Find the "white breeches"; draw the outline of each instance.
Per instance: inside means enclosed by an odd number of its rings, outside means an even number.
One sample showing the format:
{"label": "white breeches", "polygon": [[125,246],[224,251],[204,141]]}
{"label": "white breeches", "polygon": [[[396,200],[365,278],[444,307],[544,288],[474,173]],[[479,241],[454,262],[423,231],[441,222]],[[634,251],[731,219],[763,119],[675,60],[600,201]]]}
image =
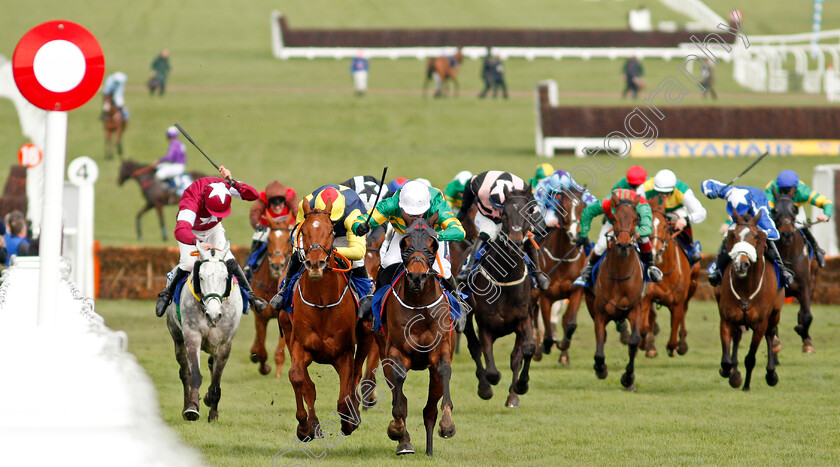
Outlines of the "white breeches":
{"label": "white breeches", "polygon": [[157,179],[163,180],[176,177],[184,173],[186,165],[178,163],[162,162],[157,166],[155,175]]}
{"label": "white breeches", "polygon": [[356,71],[352,73],[353,77],[355,91],[359,92],[363,92],[367,90],[367,85],[368,71]]}
{"label": "white breeches", "polygon": [[474,220],[474,224],[479,233],[485,233],[489,236],[490,242],[496,239],[501,229],[501,223],[496,223],[491,219],[485,216],[480,212],[476,212]]}
{"label": "white breeches", "polygon": [[599,233],[598,238],[593,250],[595,254],[599,256],[603,255],[607,248],[607,240],[606,236],[608,232],[612,230],[613,226],[607,221],[602,227]]}

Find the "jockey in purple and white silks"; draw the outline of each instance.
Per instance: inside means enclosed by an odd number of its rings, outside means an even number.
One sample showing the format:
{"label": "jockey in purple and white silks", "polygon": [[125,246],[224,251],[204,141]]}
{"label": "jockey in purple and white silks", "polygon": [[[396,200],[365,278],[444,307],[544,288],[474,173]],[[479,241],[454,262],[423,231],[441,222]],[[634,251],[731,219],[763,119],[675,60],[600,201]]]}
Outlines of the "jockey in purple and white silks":
{"label": "jockey in purple and white silks", "polygon": [[192,180],[182,182],[181,177],[185,172],[186,164],[186,145],[177,138],[179,133],[176,127],[170,126],[167,130],[166,134],[169,142],[167,153],[156,161],[155,175],[158,180],[172,180],[172,184],[177,190],[178,195],[182,194]]}
{"label": "jockey in purple and white silks", "polygon": [[[714,179],[702,181],[701,188],[704,194],[710,199],[721,198],[727,201],[726,209],[730,217],[734,214],[755,216],[761,214],[757,225],[767,236],[767,247],[764,254],[778,266],[781,272],[786,286],[792,283],[794,276],[784,265],[775,243],[781,237],[772,218],[767,199],[763,191],[755,187],[743,186],[728,186]],[[726,239],[724,238],[717,256],[717,262],[709,272],[709,283],[713,286],[719,285],[724,271],[730,260],[726,247]],[[736,227],[734,223],[730,226],[730,230]]]}
{"label": "jockey in purple and white silks", "polygon": [[557,208],[558,204],[555,199],[564,191],[575,189],[582,192],[579,199],[586,206],[599,202],[598,198],[591,194],[588,189],[578,184],[566,170],[557,170],[552,175],[541,180],[537,183],[534,192],[534,197],[538,204],[543,215],[544,220],[547,227],[552,228],[558,225]]}

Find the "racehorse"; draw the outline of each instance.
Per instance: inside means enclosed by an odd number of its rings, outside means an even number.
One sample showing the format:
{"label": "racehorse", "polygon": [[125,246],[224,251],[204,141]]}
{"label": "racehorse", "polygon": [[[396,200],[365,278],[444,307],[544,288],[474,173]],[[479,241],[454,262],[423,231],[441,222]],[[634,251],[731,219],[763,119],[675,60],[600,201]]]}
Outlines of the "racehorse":
{"label": "racehorse", "polygon": [[[357,347],[356,366],[357,375],[362,374],[362,364],[364,364],[364,373],[361,380],[375,389],[376,383],[375,370],[379,366],[380,358],[380,352],[372,330],[370,322],[361,322],[361,334],[357,334],[357,339],[359,343]],[[380,249],[387,237],[387,228],[374,229],[366,236],[366,245],[365,266],[369,275],[375,283],[381,262]],[[375,390],[368,392],[363,392],[362,410],[367,410],[375,404],[377,399]],[[361,353],[368,349],[366,358],[362,359]]]}
{"label": "racehorse", "polygon": [[652,210],[653,233],[650,238],[654,262],[663,273],[663,278],[660,282],[650,284],[642,303],[640,320],[641,348],[646,350],[646,356],[652,358],[656,356],[655,339],[656,313],[653,306],[666,306],[671,314],[671,332],[667,347],[668,356],[674,356],[674,350],[680,355],[684,355],[688,350],[685,321],[689,301],[696,291],[700,267],[699,263],[691,265],[684,251],[677,243],[677,235],[681,232],[673,230],[673,223],[657,198],[648,200]]}
{"label": "racehorse", "polygon": [[541,268],[550,278],[550,285],[547,291],[538,291],[538,303],[545,330],[542,352],[549,353],[553,345],[558,342],[556,331],[551,325],[551,307],[554,302],[568,298],[569,303],[563,316],[563,338],[559,345],[561,352],[559,360],[562,365],[569,365],[568,351],[572,336],[576,329],[576,319],[583,296],[583,288],[571,286],[587,262],[582,247],[575,247],[575,241],[580,231],[580,219],[585,204],[580,200],[584,190],[573,188],[561,191],[557,199],[558,215],[558,225],[550,230],[541,242],[539,259]]}
{"label": "racehorse", "polygon": [[[358,409],[359,402],[355,392],[357,380],[354,368],[354,354],[356,339],[356,305],[350,289],[349,279],[344,273],[349,271],[350,262],[343,258],[344,265],[339,264],[339,255],[333,247],[334,234],[330,215],[333,203],[330,199],[323,210],[313,209],[306,201],[302,205],[305,220],[299,226],[299,234],[304,256],[304,270],[293,293],[293,315],[289,341],[291,364],[288,374],[294,390],[297,408],[296,417],[298,421],[297,436],[301,441],[308,441],[317,436],[323,436],[315,410],[316,388],[308,372],[308,366],[313,362],[332,365],[339,375],[340,386],[337,410],[341,420],[341,431],[345,436],[350,434],[359,426]],[[309,410],[308,417],[304,401]]]}
{"label": "racehorse", "polygon": [[[180,202],[180,198],[167,182],[155,178],[155,166],[140,163],[124,158],[119,170],[118,184],[122,186],[127,180],[132,178],[136,180],[140,186],[146,203],[136,215],[136,230],[138,239],[142,239],[141,217],[149,210],[156,209],[158,216],[163,240],[167,240],[167,231],[165,226],[162,207],[168,205],[176,205]],[[207,176],[199,172],[190,172],[189,175],[195,180]]]}
{"label": "racehorse", "polygon": [[114,105],[112,97],[109,93],[105,98],[103,106],[103,126],[105,134],[105,159],[109,160],[113,159],[113,145],[112,138],[116,138],[115,144],[118,155],[122,156],[123,150],[121,141],[122,135],[127,127],[127,122],[118,106]]}
{"label": "racehorse", "polygon": [[609,320],[618,321],[629,319],[631,332],[628,344],[629,362],[621,379],[622,386],[628,390],[635,390],[634,362],[640,341],[639,322],[640,307],[644,293],[644,284],[642,266],[634,245],[636,227],[638,216],[636,208],[640,200],[621,199],[614,193],[611,199],[614,215],[613,228],[607,251],[602,259],[599,273],[593,288],[586,288],[585,295],[588,310],[593,320],[596,339],[595,368],[597,378],[603,379],[607,377],[608,371],[605,361],[604,346],[606,339],[606,325]]}
{"label": "racehorse", "polygon": [[444,56],[429,58],[426,64],[426,79],[424,80],[423,93],[425,98],[429,82],[434,79],[435,85],[435,90],[434,97],[438,98],[443,97],[447,81],[452,81],[454,88],[454,96],[457,97],[459,89],[459,83],[457,79],[458,69],[463,60],[463,56],[460,48],[459,48],[454,56]]}
{"label": "racehorse", "polygon": [[[284,218],[280,220],[269,219],[266,245],[268,257],[254,273],[251,283],[252,289],[257,296],[268,301],[277,293],[278,282],[283,276],[292,252],[291,229],[288,218]],[[250,358],[252,362],[259,363],[258,372],[264,376],[271,371],[271,367],[267,365],[266,330],[268,322],[272,319],[289,320],[288,313],[279,313],[272,307],[267,307],[261,312],[255,312],[254,319],[256,331],[254,342],[250,350]],[[281,333],[274,355],[276,366],[275,378],[280,378],[282,366],[286,359],[285,348],[288,344],[286,335],[281,332],[284,326],[280,325]]]}
{"label": "racehorse", "polygon": [[[511,366],[513,378],[505,405],[510,408],[519,406],[519,397],[528,391],[530,362],[536,350],[534,339],[534,324],[531,301],[532,285],[525,262],[523,248],[530,225],[530,219],[525,216],[526,206],[533,200],[530,188],[512,191],[505,187],[504,192],[505,201],[502,210],[502,226],[497,238],[487,243],[485,256],[470,274],[467,281],[472,291],[470,303],[478,328],[478,336],[468,316],[465,333],[470,353],[477,367],[476,374],[478,378],[478,396],[488,401],[493,395],[491,385],[497,385],[501,376],[495,364],[493,353],[493,344],[496,339],[512,333],[517,334],[511,357]],[[486,369],[481,362],[482,353],[487,364]]]}
{"label": "racehorse", "polygon": [[742,326],[753,330],[749,351],[744,361],[747,372],[743,390],[749,392],[752,372],[756,362],[756,353],[762,337],[767,340],[768,358],[766,378],[768,385],[773,386],[779,381],[775,368],[775,361],[772,351],[774,331],[778,324],[785,294],[783,288],[779,288],[774,268],[764,256],[767,239],[766,234],[756,226],[761,215],[761,211],[751,218],[732,213],[734,226],[729,232],[726,240],[728,253],[733,259],[723,273],[721,285],[714,288],[721,320],[720,333],[723,354],[719,374],[728,379],[731,387],[736,388],[742,384],[741,376],[737,369],[737,353],[742,333]]}
{"label": "racehorse", "polygon": [[210,355],[208,362],[211,372],[211,382],[203,401],[210,409],[209,422],[218,419],[218,404],[221,396],[220,381],[231,350],[231,344],[238,327],[243,309],[242,295],[237,284],[233,284],[224,259],[230,248],[229,239],[222,250],[212,248],[205,250],[198,246],[197,251],[198,258],[192,271],[181,291],[179,307],[173,304],[168,308],[167,325],[175,345],[175,355],[180,367],[179,375],[183,385],[184,397],[183,417],[192,422],[199,418],[199,391],[202,381],[199,358],[202,350]]}
{"label": "racehorse", "polygon": [[798,208],[790,198],[774,191],[776,202],[771,214],[780,234],[780,239],[777,245],[780,254],[785,265],[794,272],[795,280],[786,290],[786,296],[791,296],[796,298],[800,305],[795,331],[801,336],[803,344],[802,351],[806,353],[813,353],[815,350],[809,334],[809,329],[813,318],[810,309],[810,303],[813,298],[817,279],[818,267],[816,259],[810,257],[805,237],[795,225]]}
{"label": "racehorse", "polygon": [[438,247],[437,235],[432,227],[437,221],[436,214],[428,221],[422,217],[412,222],[406,230],[400,246],[405,271],[385,300],[383,323],[387,338],[382,355],[386,376],[391,384],[393,397],[392,408],[393,419],[389,424],[387,432],[390,439],[398,441],[397,455],[414,453],[406,425],[407,401],[402,388],[409,370],[429,370],[430,379],[427,404],[423,411],[423,417],[426,430],[426,455],[433,456],[433,432],[438,413],[437,402],[443,398],[441,405],[442,414],[438,434],[443,438],[450,438],[455,435],[455,426],[451,416],[453,405],[450,395],[451,362],[453,350],[448,336],[454,327],[449,310],[449,304],[433,268]]}

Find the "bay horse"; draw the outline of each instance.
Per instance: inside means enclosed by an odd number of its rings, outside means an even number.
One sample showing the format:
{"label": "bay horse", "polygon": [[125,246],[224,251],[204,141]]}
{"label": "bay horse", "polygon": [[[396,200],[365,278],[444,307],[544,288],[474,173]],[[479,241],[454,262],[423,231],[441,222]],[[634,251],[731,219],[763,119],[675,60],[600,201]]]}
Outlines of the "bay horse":
{"label": "bay horse", "polygon": [[641,199],[621,199],[613,192],[611,203],[614,213],[613,230],[608,242],[608,248],[601,262],[599,273],[593,287],[585,289],[585,297],[588,310],[593,319],[596,342],[595,362],[594,369],[598,378],[603,380],[609,374],[605,361],[604,346],[606,339],[606,325],[610,320],[618,322],[628,319],[630,323],[630,336],[628,344],[629,361],[625,372],[621,378],[621,383],[624,388],[631,391],[636,389],[635,383],[634,364],[640,341],[640,310],[645,286],[641,261],[635,249],[636,228],[638,220],[636,208]]}
{"label": "bay horse", "polygon": [[654,262],[664,274],[661,282],[649,284],[641,306],[640,329],[642,340],[640,347],[646,351],[646,356],[652,358],[658,356],[655,344],[656,312],[653,305],[667,307],[671,315],[671,331],[667,346],[668,355],[673,357],[675,350],[680,356],[688,352],[688,345],[685,339],[687,334],[685,320],[689,302],[696,290],[700,267],[699,263],[691,265],[685,252],[677,243],[676,238],[681,231],[674,231],[672,219],[665,211],[658,197],[647,200],[651,207],[653,233],[650,238]]}
{"label": "bay horse", "polygon": [[212,248],[205,250],[198,246],[197,250],[198,260],[181,291],[179,307],[171,303],[167,313],[167,327],[174,342],[176,358],[180,367],[179,374],[183,385],[184,401],[182,416],[190,422],[199,419],[199,392],[202,381],[199,358],[202,350],[210,355],[208,362],[211,372],[211,382],[203,401],[210,409],[208,421],[215,421],[218,417],[218,406],[221,396],[220,380],[231,351],[231,345],[241,319],[243,308],[242,296],[238,285],[232,282],[224,259],[230,248],[229,239],[222,250]]}
{"label": "bay horse", "polygon": [[[362,328],[357,336],[359,344],[357,348],[356,365],[357,375],[362,373],[362,364],[364,364],[364,371],[361,380],[372,388],[376,388],[376,375],[375,371],[380,362],[380,351],[371,327],[372,322],[359,322]],[[368,273],[375,283],[378,276],[379,268],[381,264],[381,257],[380,250],[387,237],[387,226],[381,226],[384,228],[375,229],[366,235],[366,245],[365,266]],[[362,409],[367,410],[376,404],[377,396],[375,390],[363,392]],[[367,356],[362,359],[360,353],[367,349]]]}
{"label": "bay horse", "polygon": [[574,187],[560,191],[556,199],[558,226],[551,228],[541,242],[539,259],[541,268],[550,278],[549,290],[543,291],[537,289],[539,310],[542,316],[545,332],[542,348],[542,352],[549,353],[552,346],[559,342],[555,331],[551,325],[551,308],[553,303],[559,300],[568,299],[569,303],[563,316],[563,338],[558,347],[561,351],[559,362],[563,365],[569,365],[568,349],[577,326],[577,316],[583,297],[583,288],[572,285],[586,264],[586,257],[582,247],[575,247],[575,241],[580,231],[580,220],[584,205],[581,199],[584,191]]}
{"label": "bay horse", "polygon": [[[487,401],[494,395],[491,386],[498,384],[501,376],[496,366],[493,354],[493,343],[499,338],[515,332],[516,338],[511,358],[512,380],[505,405],[510,408],[519,407],[519,395],[524,395],[529,389],[529,367],[536,350],[534,339],[534,316],[531,298],[532,285],[524,258],[526,254],[523,249],[531,219],[524,214],[533,199],[530,187],[520,190],[510,190],[505,186],[501,230],[496,239],[486,243],[487,252],[468,277],[467,281],[472,291],[469,301],[478,329],[477,335],[469,316],[465,330],[469,351],[475,363],[479,397]],[[482,362],[482,354],[486,362],[486,370]]]}
{"label": "bay horse", "polygon": [[349,279],[343,274],[349,271],[349,260],[343,266],[338,263],[339,256],[333,247],[334,233],[331,218],[332,200],[328,200],[324,210],[313,209],[306,201],[302,205],[305,220],[299,225],[300,244],[305,258],[303,262],[304,269],[293,293],[293,312],[289,343],[291,364],[288,374],[294,390],[296,402],[297,437],[304,442],[323,436],[315,410],[316,388],[308,372],[309,365],[313,362],[332,365],[338,374],[340,383],[337,411],[341,420],[341,431],[345,436],[351,434],[359,425],[358,407],[359,401],[356,392],[357,377],[355,373],[354,354],[356,339],[356,305],[350,289]]}
{"label": "bay horse", "polygon": [[[114,144],[116,147],[117,154],[121,156],[123,153],[123,149],[121,141],[122,135],[126,129],[127,123],[121,110],[113,102],[113,97],[108,93],[105,97],[103,107],[103,126],[105,134],[105,160],[113,160]],[[115,142],[111,140],[115,138]]]}
{"label": "bay horse", "polygon": [[[284,277],[285,271],[292,252],[291,230],[289,217],[285,217],[279,220],[269,219],[267,237],[267,258],[254,273],[251,283],[252,289],[257,296],[269,302],[277,292],[279,280]],[[266,375],[272,370],[266,363],[268,357],[266,347],[266,331],[268,323],[271,319],[289,321],[288,313],[280,313],[272,307],[266,307],[262,312],[255,312],[254,319],[256,334],[250,350],[250,358],[252,362],[259,364],[258,368],[259,374]],[[275,377],[279,379],[281,375],[281,370],[286,358],[285,348],[288,344],[286,335],[282,331],[285,327],[280,325],[281,333],[274,354],[276,369]]]}
{"label": "bay horse", "polygon": [[400,248],[405,271],[386,298],[383,308],[383,329],[387,335],[382,355],[386,376],[392,388],[392,411],[393,419],[389,424],[387,432],[390,439],[398,442],[397,455],[414,453],[406,425],[407,400],[402,390],[408,370],[429,370],[429,388],[427,404],[422,412],[426,431],[426,455],[433,456],[434,426],[437,420],[438,410],[437,403],[441,400],[442,415],[437,434],[445,439],[455,436],[455,426],[451,416],[453,405],[450,394],[451,363],[453,350],[449,336],[454,327],[447,298],[433,268],[438,248],[437,235],[432,227],[437,221],[436,213],[429,221],[421,217],[411,222],[400,242]]}
{"label": "bay horse", "polygon": [[758,215],[751,217],[732,213],[734,228],[730,229],[725,243],[732,261],[723,273],[721,284],[714,289],[720,315],[720,333],[722,352],[720,375],[729,379],[730,387],[737,388],[743,383],[737,368],[737,353],[742,334],[742,327],[754,330],[749,350],[744,362],[747,372],[742,391],[749,391],[752,372],[756,362],[756,352],[763,336],[766,340],[768,353],[766,380],[769,386],[775,386],[779,380],[775,368],[776,362],[772,351],[774,332],[778,325],[785,294],[783,288],[779,288],[773,265],[764,256],[767,239],[766,234],[756,226],[763,212],[759,211]]}
{"label": "bay horse", "polygon": [[[154,208],[157,212],[163,240],[167,240],[167,235],[162,208],[167,205],[176,205],[180,202],[180,198],[167,182],[155,178],[155,166],[124,159],[120,167],[118,177],[118,183],[121,187],[128,179],[135,179],[139,184],[146,203],[138,212],[135,219],[137,238],[143,239],[141,220],[142,216],[148,211]],[[200,172],[188,172],[194,181],[207,175]]]}
{"label": "bay horse", "polygon": [[426,76],[423,87],[423,94],[425,98],[429,82],[434,79],[435,85],[435,90],[434,97],[439,98],[444,96],[445,89],[448,81],[452,82],[454,86],[454,96],[458,97],[459,85],[457,77],[459,65],[463,62],[463,57],[460,46],[454,56],[443,56],[428,58],[426,64]]}
{"label": "bay horse", "polygon": [[786,267],[793,271],[795,278],[793,282],[785,291],[786,296],[795,297],[800,304],[795,331],[800,335],[803,345],[801,350],[805,353],[814,353],[815,351],[809,332],[813,317],[810,310],[810,304],[813,299],[819,269],[816,259],[810,257],[808,248],[804,235],[795,225],[798,208],[791,198],[774,192],[776,201],[771,213],[780,234],[780,239],[777,244],[780,255]]}

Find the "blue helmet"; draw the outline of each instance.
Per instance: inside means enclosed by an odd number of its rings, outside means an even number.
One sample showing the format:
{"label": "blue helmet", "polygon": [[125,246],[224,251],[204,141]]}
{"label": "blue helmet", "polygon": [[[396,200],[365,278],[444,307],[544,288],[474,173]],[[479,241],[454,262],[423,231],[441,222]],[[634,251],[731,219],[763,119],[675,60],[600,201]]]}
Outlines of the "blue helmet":
{"label": "blue helmet", "polygon": [[795,171],[791,170],[783,170],[778,176],[776,180],[777,185],[779,188],[783,188],[794,187],[798,185],[799,181],[798,175]]}

